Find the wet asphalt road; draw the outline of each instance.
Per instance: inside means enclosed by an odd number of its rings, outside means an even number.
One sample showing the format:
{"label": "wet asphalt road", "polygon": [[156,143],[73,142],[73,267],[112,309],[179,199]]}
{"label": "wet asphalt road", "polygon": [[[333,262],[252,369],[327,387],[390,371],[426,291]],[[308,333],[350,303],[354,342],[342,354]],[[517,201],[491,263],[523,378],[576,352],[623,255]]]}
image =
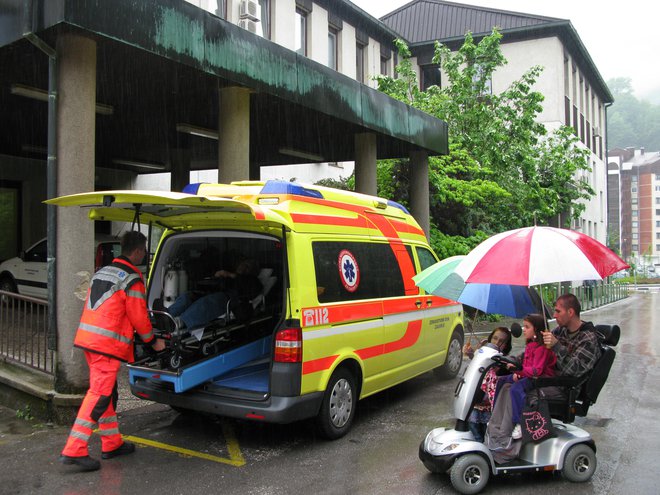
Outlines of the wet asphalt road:
{"label": "wet asphalt road", "polygon": [[[345,437],[331,443],[318,438],[310,422],[281,426],[177,414],[166,407],[125,397],[120,418],[121,432],[139,445],[135,455],[103,461],[101,471],[83,474],[56,461],[68,433],[67,427],[49,427],[17,419],[15,412],[0,408],[0,494],[42,493],[75,495],[154,494],[166,495],[227,493],[232,494],[455,494],[446,475],[430,475],[417,458],[418,444],[432,427],[453,425],[451,405],[455,381],[441,382],[430,372],[394,389],[360,402],[354,429]],[[615,323],[621,325],[622,335],[611,375],[589,417],[576,422],[591,433],[598,447],[598,469],[591,482],[573,485],[554,473],[493,478],[483,494],[660,494],[660,472],[656,469],[660,451],[660,427],[656,421],[660,400],[660,370],[657,365],[660,337],[654,332],[660,321],[660,292],[644,292],[603,308],[585,313],[582,318],[597,323]],[[95,434],[91,446],[92,456],[99,458],[100,445]]]}

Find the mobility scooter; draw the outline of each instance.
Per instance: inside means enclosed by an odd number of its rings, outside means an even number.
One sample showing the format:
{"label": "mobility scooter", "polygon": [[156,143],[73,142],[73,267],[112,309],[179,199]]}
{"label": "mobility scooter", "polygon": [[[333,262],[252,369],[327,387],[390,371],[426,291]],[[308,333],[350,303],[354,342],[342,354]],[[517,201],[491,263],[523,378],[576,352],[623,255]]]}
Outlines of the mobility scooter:
{"label": "mobility scooter", "polygon": [[[505,463],[497,463],[493,454],[485,444],[475,440],[468,427],[468,418],[481,393],[480,386],[487,370],[494,366],[504,366],[513,361],[491,345],[487,344],[478,349],[458,383],[455,392],[454,412],[457,421],[454,429],[436,428],[429,432],[419,447],[419,458],[431,473],[448,473],[454,488],[462,494],[477,494],[486,487],[490,476],[528,472],[559,471],[571,482],[586,482],[593,476],[597,466],[595,443],[588,432],[572,424],[576,416],[586,417],[588,409],[595,401],[606,380],[615,357],[614,347],[618,342],[621,330],[615,325],[596,325],[603,353],[592,370],[581,378],[565,377],[545,378],[537,379],[537,387],[555,385],[565,387],[566,399],[547,399],[555,433],[555,437],[523,444],[517,457]],[[513,336],[520,336],[520,326],[512,330]]]}

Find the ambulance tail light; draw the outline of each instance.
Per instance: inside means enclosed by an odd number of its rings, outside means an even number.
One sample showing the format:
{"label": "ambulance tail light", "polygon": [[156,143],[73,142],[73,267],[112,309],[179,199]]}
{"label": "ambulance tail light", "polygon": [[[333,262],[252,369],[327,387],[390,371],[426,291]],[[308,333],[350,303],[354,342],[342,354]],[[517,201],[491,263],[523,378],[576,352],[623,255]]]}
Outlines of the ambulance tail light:
{"label": "ambulance tail light", "polygon": [[277,332],[275,336],[275,342],[274,361],[282,363],[296,363],[302,361],[302,329],[298,328],[286,328]]}

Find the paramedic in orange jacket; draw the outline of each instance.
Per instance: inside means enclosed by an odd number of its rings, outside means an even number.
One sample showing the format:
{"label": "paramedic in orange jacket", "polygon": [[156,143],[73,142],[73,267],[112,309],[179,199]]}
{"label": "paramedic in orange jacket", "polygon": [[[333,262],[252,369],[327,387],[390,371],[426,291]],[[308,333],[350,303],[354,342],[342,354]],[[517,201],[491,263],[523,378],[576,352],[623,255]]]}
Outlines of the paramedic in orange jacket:
{"label": "paramedic in orange jacket", "polygon": [[166,346],[161,339],[155,339],[147,312],[145,286],[142,275],[136,265],[142,261],[146,253],[146,237],[139,232],[131,231],[123,235],[121,242],[122,254],[109,265],[101,269],[92,277],[88,294],[74,342],[74,346],[83,349],[89,368],[89,387],[60,458],[61,463],[76,465],[87,471],[97,470],[101,463],[89,456],[88,441],[93,429],[98,425],[102,446],[102,458],[107,459],[134,452],[134,444],[123,441],[119,429],[115,410],[118,396],[117,387],[117,375],[122,361],[133,362],[133,339],[135,331],[145,343],[151,342],[155,351],[161,350]]}

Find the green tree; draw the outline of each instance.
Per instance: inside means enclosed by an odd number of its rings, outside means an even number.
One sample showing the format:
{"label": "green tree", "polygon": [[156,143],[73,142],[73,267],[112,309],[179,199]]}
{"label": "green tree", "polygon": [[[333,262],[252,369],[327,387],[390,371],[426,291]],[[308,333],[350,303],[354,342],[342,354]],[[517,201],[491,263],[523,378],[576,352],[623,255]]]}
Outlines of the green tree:
{"label": "green tree", "polygon": [[[523,226],[546,223],[559,214],[567,211],[576,218],[584,208],[578,201],[587,198],[594,193],[586,182],[576,178],[577,172],[588,169],[587,150],[577,146],[577,139],[569,128],[563,127],[549,135],[536,118],[542,109],[543,95],[532,89],[543,68],[534,66],[499,95],[490,92],[490,82],[495,71],[506,63],[500,49],[501,34],[496,30],[477,44],[468,32],[461,48],[455,53],[436,42],[434,62],[440,64],[448,82],[443,88],[433,86],[424,91],[419,90],[408,47],[401,40],[397,41],[401,61],[397,69],[398,79],[378,75],[379,89],[394,97],[447,122],[449,127],[450,153],[446,156],[430,158],[431,222],[446,238],[436,237],[451,247],[449,254],[460,254],[461,248],[454,236],[461,236],[469,246],[483,235]],[[379,191],[407,191],[407,187],[400,187],[408,161],[401,160],[385,164],[388,173],[379,174]],[[406,204],[405,192],[398,200]],[[440,253],[445,249],[436,247]]]}
{"label": "green tree", "polygon": [[660,150],[660,106],[652,104],[644,100],[639,100],[634,96],[631,79],[627,78],[613,78],[607,83],[615,99],[613,106],[608,110],[608,141],[607,145],[609,149],[632,147],[639,148],[643,147],[649,150]]}

